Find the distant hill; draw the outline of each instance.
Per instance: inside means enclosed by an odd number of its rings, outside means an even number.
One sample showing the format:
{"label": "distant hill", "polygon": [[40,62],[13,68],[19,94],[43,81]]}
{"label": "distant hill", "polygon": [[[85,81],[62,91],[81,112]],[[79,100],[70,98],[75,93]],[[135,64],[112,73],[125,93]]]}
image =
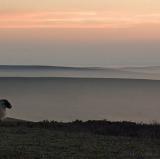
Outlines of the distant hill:
{"label": "distant hill", "polygon": [[145,79],[160,80],[160,66],[136,67],[110,67],[106,68],[100,67],[75,67],[55,66],[51,66],[31,65],[0,65],[0,77],[49,77],[58,77],[77,78],[112,78],[131,79]]}

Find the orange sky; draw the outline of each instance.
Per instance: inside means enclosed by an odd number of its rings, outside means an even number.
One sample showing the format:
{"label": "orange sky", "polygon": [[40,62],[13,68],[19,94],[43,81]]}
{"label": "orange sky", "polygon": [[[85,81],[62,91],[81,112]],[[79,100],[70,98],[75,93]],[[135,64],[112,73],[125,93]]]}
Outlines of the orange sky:
{"label": "orange sky", "polygon": [[75,10],[82,11],[94,10],[98,11],[107,10],[114,10],[131,12],[135,13],[154,12],[160,11],[159,10],[160,1],[158,0],[75,0],[77,1],[69,0],[33,0],[20,0],[22,1],[16,0],[0,0],[0,10],[3,11],[36,11],[62,11],[66,10],[71,11]]}
{"label": "orange sky", "polygon": [[[0,0],[0,54],[1,55],[0,63],[10,63],[10,59],[12,59],[13,64],[48,64],[52,65],[52,63],[59,65],[73,65],[77,64],[81,65],[107,65],[106,63],[116,64],[133,63],[139,61],[140,64],[150,63],[154,64],[155,60],[159,63],[160,54],[159,56],[160,24],[160,0]],[[140,56],[142,60],[138,60]],[[89,60],[91,56],[93,59]]]}
{"label": "orange sky", "polygon": [[131,14],[123,12],[119,12],[95,11],[58,11],[48,12],[42,11],[44,12],[18,12],[0,13],[0,28],[125,28],[134,27],[141,24],[155,24],[159,25],[160,23],[160,13],[156,13],[136,14]]}
{"label": "orange sky", "polygon": [[140,24],[160,24],[160,0],[127,0],[129,1],[123,0],[87,0],[89,1],[83,0],[78,0],[74,1],[68,0],[56,0],[52,1],[48,0],[27,0],[29,1],[23,0],[20,1],[16,0],[0,0],[0,28],[124,28],[133,27]]}
{"label": "orange sky", "polygon": [[[26,0],[20,0],[22,1],[14,0],[0,0],[0,30],[7,29],[46,29],[48,30],[53,29],[99,29],[100,34],[104,32],[100,29],[106,29],[105,33],[106,32],[114,32],[111,37],[112,38],[117,36],[118,39],[121,32],[128,35],[126,36],[133,38],[137,36],[145,39],[156,38],[154,39],[160,38],[159,34],[160,30],[159,28],[160,24],[160,0],[96,0],[78,0],[74,1],[70,0],[53,0],[55,1],[47,0]],[[80,38],[78,34],[75,38]],[[114,29],[118,29],[119,33],[117,35],[117,30]],[[79,30],[80,34],[83,32]],[[124,39],[122,35],[120,38]],[[65,37],[65,31],[64,34]]]}
{"label": "orange sky", "polygon": [[[70,39],[68,38],[73,38],[86,41],[91,40],[100,38],[101,40],[108,39],[115,40],[132,39],[140,39],[147,40],[156,39],[160,39],[160,14],[156,13],[148,14],[150,13],[144,14],[127,14],[123,12],[119,12],[95,11],[51,11],[31,12],[16,12],[8,13],[4,12],[0,14],[0,26],[1,36],[4,37],[8,35],[3,33],[5,29],[10,30],[10,34],[14,37],[20,36],[20,38],[26,38],[27,35],[30,35],[31,38],[33,33],[35,36],[52,39],[53,38],[60,38],[64,39],[65,38]],[[45,29],[45,31],[34,31],[31,29]],[[16,35],[13,35],[14,33],[13,29],[19,29],[16,33]],[[78,29],[77,31],[65,30],[67,29]],[[95,31],[88,31],[88,29],[95,29]],[[51,31],[52,28],[54,32],[56,28],[56,34]],[[19,30],[21,29],[25,29],[25,31]],[[26,29],[30,29],[27,32]],[[58,31],[57,29],[62,29]],[[70,37],[71,33],[73,35]],[[27,33],[25,36],[26,31]]]}

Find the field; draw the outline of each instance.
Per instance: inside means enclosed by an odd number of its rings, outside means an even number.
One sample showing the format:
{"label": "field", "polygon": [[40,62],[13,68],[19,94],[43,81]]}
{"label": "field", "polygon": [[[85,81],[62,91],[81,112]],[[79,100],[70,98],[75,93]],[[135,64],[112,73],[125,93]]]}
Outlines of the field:
{"label": "field", "polygon": [[[159,125],[139,125],[132,123],[113,123],[105,121],[98,122],[92,121],[84,123],[80,121],[76,121],[71,123],[61,123],[51,122],[44,121],[46,122],[35,123],[15,122],[9,123],[11,122],[1,123],[0,126],[0,158],[3,159],[156,159],[160,158],[160,148]],[[134,128],[136,132],[131,133]],[[123,133],[123,131],[127,131],[128,129],[128,133]],[[107,130],[107,124],[110,124]],[[91,131],[94,130],[99,130],[100,131]],[[122,133],[117,134],[118,131]],[[155,134],[157,131],[157,137]]]}

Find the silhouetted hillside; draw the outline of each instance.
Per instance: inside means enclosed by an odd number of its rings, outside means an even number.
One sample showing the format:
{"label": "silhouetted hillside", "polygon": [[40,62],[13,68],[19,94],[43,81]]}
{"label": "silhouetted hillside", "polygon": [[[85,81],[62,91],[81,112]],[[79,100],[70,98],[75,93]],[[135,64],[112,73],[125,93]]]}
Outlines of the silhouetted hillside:
{"label": "silhouetted hillside", "polygon": [[160,125],[156,123],[150,124],[137,123],[124,121],[120,122],[114,122],[103,120],[96,121],[92,120],[83,122],[84,121],[77,120],[72,122],[64,123],[66,122],[46,121],[36,122],[32,122],[16,119],[9,118],[0,124],[0,127],[19,127],[38,128],[42,128],[46,129],[62,131],[67,132],[80,132],[97,134],[101,135],[118,136],[138,137],[145,137],[160,138]]}

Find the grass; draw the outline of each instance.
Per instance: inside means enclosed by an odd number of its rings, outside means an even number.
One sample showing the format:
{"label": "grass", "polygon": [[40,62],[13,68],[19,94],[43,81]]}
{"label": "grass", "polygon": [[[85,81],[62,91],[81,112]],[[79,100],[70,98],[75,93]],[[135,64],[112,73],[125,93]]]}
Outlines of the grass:
{"label": "grass", "polygon": [[160,138],[158,137],[143,136],[143,137],[129,136],[122,136],[124,135],[119,136],[93,133],[92,131],[75,131],[75,128],[71,129],[53,128],[41,126],[37,126],[37,124],[29,125],[21,123],[22,124],[0,124],[0,159],[160,159]]}

